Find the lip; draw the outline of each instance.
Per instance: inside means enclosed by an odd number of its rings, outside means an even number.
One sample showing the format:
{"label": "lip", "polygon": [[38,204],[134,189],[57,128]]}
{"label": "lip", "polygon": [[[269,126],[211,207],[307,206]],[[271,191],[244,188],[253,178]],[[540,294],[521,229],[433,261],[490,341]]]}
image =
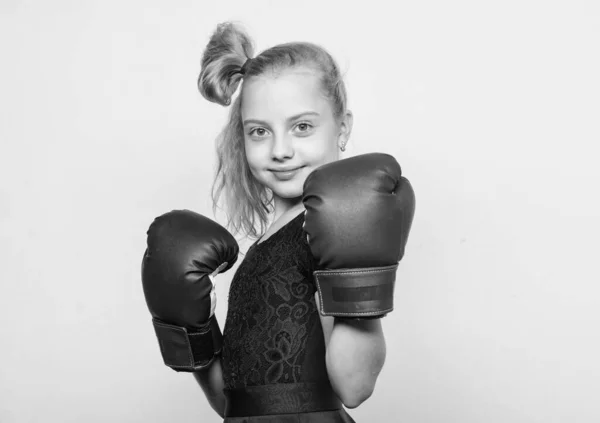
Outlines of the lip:
{"label": "lip", "polygon": [[270,170],[277,179],[281,181],[289,180],[293,178],[304,166],[299,166],[301,167],[294,167],[271,169]]}
{"label": "lip", "polygon": [[273,172],[288,172],[298,170],[304,166],[300,166],[298,167],[287,167],[275,168],[269,169]]}

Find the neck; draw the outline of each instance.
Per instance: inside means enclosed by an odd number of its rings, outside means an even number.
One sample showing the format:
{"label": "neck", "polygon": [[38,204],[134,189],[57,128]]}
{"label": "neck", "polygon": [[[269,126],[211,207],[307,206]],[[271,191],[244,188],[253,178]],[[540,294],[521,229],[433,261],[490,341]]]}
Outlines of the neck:
{"label": "neck", "polygon": [[298,214],[305,208],[302,201],[302,196],[294,198],[280,198],[278,197],[274,199],[274,220],[276,220],[282,216],[282,215],[291,213]]}

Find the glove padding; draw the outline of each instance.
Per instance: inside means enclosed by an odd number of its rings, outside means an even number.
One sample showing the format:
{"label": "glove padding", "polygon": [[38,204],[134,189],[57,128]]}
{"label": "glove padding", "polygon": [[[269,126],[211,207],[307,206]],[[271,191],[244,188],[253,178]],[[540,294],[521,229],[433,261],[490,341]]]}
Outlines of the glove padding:
{"label": "glove padding", "polygon": [[400,165],[391,155],[377,153],[371,153],[329,163],[318,168],[309,175],[304,184],[303,202],[306,210],[304,229],[308,236],[308,243],[317,263],[317,270],[314,275],[320,299],[322,315],[351,318],[381,317],[393,310],[393,299],[397,266],[403,257],[415,210],[415,196],[410,182],[402,176]]}
{"label": "glove padding", "polygon": [[147,232],[147,248],[142,261],[142,283],[147,304],[153,319],[153,323],[165,364],[177,371],[193,372],[208,366],[221,349],[222,335],[214,313],[216,300],[212,278],[218,273],[230,269],[237,260],[239,248],[235,239],[226,229],[206,217],[188,210],[175,210],[156,218]]}

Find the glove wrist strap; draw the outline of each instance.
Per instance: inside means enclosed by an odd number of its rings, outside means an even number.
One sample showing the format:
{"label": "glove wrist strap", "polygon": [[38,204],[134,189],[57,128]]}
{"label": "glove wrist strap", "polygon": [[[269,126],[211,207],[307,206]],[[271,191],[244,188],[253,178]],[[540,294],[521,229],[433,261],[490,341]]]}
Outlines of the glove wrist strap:
{"label": "glove wrist strap", "polygon": [[222,334],[215,316],[213,315],[204,327],[196,329],[190,329],[175,325],[168,324],[155,318],[153,320],[154,327],[159,343],[164,363],[168,366],[177,371],[191,372],[200,370],[210,365],[213,360],[221,351],[222,339]]}
{"label": "glove wrist strap", "polygon": [[393,310],[393,300],[396,272],[398,264],[389,266],[369,268],[350,269],[320,270],[314,272],[315,280],[319,294],[321,307],[320,314],[327,316],[354,318],[381,317]]}

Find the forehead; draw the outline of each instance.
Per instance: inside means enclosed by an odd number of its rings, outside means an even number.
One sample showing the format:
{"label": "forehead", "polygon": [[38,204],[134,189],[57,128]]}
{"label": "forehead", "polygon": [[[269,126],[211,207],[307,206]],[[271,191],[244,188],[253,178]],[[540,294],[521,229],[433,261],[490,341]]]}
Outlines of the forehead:
{"label": "forehead", "polygon": [[298,68],[275,74],[270,73],[265,75],[251,77],[242,84],[242,99],[241,110],[243,118],[270,119],[275,120],[310,110],[324,113],[330,109],[329,102],[322,92],[320,85],[318,72],[307,68]]}

